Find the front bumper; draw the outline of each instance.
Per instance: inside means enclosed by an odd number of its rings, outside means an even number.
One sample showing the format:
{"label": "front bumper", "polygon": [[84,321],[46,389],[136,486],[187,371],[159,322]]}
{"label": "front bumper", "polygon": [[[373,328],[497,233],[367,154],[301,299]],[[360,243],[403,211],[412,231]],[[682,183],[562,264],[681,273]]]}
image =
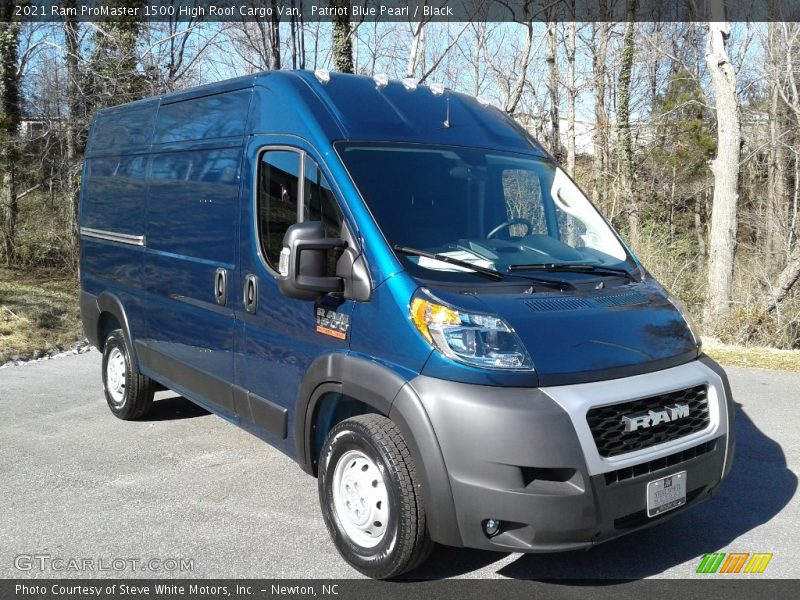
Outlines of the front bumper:
{"label": "front bumper", "polygon": [[[463,384],[420,376],[410,383],[423,404],[435,432],[447,470],[462,544],[468,547],[500,551],[544,552],[580,549],[665,520],[710,497],[730,469],[732,454],[730,394],[723,372],[704,360],[650,374],[589,384],[538,389],[504,388]],[[611,458],[600,457],[586,424],[586,411],[615,397],[622,402],[694,385],[701,380],[709,386],[710,423],[705,430],[659,445]],[[687,473],[687,504],[652,519],[646,516],[646,483],[682,471]],[[503,521],[500,533],[488,538],[482,524],[489,518]]]}

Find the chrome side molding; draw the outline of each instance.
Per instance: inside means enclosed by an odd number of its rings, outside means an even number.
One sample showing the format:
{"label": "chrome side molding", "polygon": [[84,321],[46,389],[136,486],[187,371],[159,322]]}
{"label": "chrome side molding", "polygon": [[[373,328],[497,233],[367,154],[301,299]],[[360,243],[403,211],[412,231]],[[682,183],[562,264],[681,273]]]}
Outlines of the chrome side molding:
{"label": "chrome side molding", "polygon": [[110,241],[139,246],[145,246],[145,235],[132,235],[109,231],[84,227],[80,227],[80,235],[83,236]]}

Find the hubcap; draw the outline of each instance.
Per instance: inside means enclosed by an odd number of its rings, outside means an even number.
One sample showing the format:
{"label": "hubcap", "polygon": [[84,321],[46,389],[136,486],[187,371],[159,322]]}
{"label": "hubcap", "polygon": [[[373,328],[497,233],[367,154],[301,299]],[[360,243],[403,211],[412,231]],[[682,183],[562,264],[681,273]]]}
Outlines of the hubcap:
{"label": "hubcap", "polygon": [[115,347],[110,351],[106,368],[106,383],[108,391],[115,405],[122,405],[124,401],[126,384],[126,367],[124,357],[120,349]]}
{"label": "hubcap", "polygon": [[375,463],[361,451],[351,450],[341,456],[335,467],[332,484],[334,508],[340,523],[348,537],[359,546],[370,548],[376,546],[383,538],[386,532],[389,517],[388,494],[380,471]]}

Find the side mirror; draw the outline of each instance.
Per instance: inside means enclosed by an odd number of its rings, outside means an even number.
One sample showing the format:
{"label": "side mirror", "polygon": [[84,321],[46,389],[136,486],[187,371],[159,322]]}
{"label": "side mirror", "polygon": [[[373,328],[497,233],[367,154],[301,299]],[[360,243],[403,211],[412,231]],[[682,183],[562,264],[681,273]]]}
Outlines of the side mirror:
{"label": "side mirror", "polygon": [[344,284],[341,277],[326,276],[327,253],[332,250],[346,247],[346,242],[338,238],[327,238],[323,224],[314,220],[290,225],[283,239],[283,248],[280,255],[278,289],[287,297],[305,300],[315,300],[320,294],[343,291]]}

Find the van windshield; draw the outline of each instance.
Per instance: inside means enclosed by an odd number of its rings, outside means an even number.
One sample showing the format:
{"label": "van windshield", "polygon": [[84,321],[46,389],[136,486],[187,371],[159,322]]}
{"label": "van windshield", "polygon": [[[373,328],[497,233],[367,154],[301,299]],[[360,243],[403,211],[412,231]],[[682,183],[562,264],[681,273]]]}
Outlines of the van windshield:
{"label": "van windshield", "polygon": [[[458,261],[499,272],[550,270],[562,267],[595,269],[599,273],[611,273],[613,269],[632,270],[635,266],[630,256],[613,231],[581,191],[557,164],[547,159],[473,148],[405,144],[339,143],[337,150],[367,205],[389,243],[414,274],[427,279],[453,279],[449,274],[460,274],[459,279],[476,272],[454,263]],[[454,261],[435,259],[431,254],[448,257]],[[408,249],[419,249],[429,256],[415,254]]]}

